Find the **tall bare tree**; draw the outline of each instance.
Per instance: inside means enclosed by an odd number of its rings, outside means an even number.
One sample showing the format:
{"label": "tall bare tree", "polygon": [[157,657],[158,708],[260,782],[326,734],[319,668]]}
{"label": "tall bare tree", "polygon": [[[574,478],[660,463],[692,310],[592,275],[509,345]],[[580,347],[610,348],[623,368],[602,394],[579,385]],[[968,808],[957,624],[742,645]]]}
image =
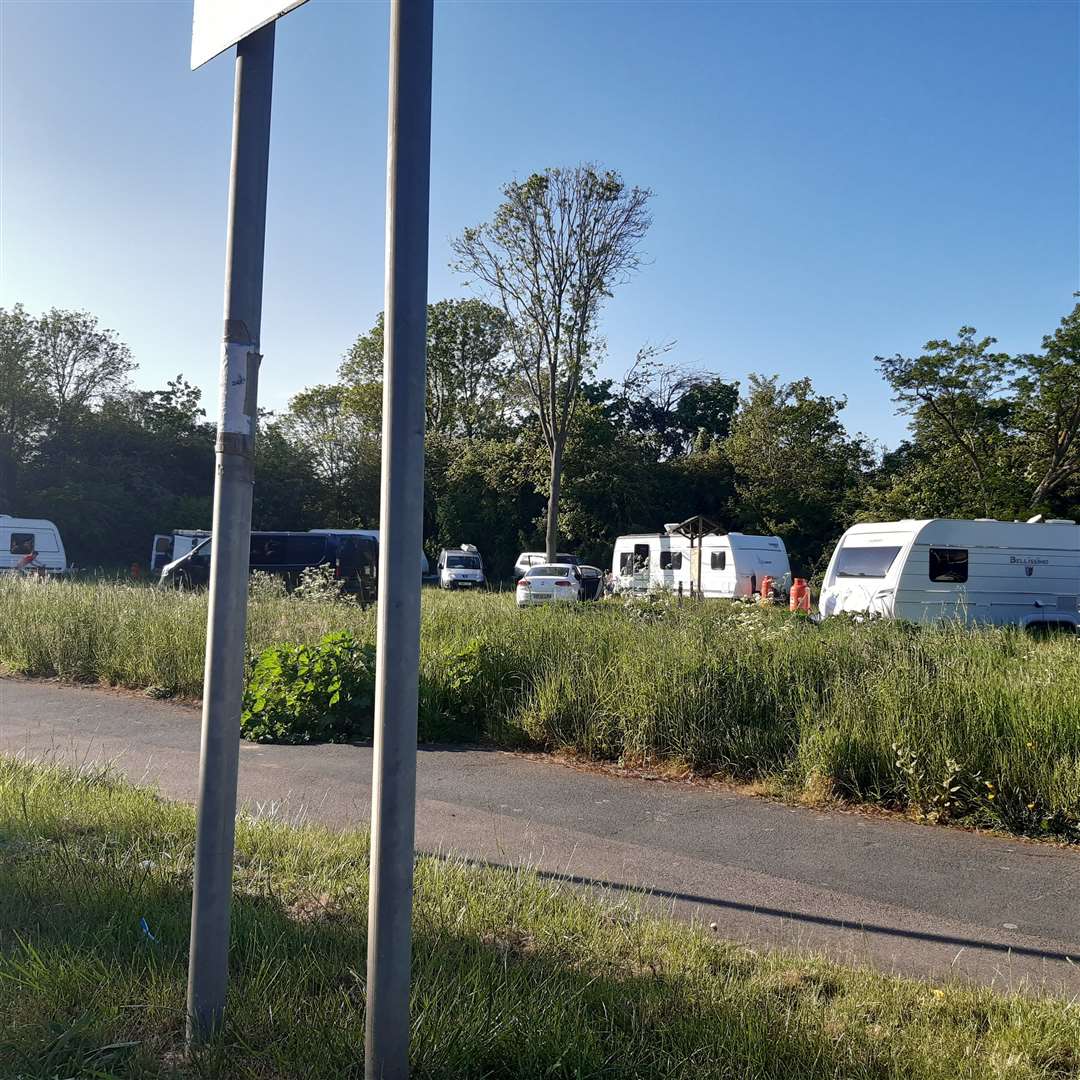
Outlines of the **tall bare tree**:
{"label": "tall bare tree", "polygon": [[536,410],[550,458],[546,537],[546,557],[553,560],[558,548],[558,508],[564,448],[581,389],[582,377],[590,372],[596,348],[597,321],[602,302],[641,265],[639,246],[651,222],[647,209],[651,191],[626,185],[618,173],[585,164],[572,168],[551,168],[503,187],[503,199],[490,222],[468,229],[454,242],[455,268],[482,284],[506,314],[511,346],[524,384]]}

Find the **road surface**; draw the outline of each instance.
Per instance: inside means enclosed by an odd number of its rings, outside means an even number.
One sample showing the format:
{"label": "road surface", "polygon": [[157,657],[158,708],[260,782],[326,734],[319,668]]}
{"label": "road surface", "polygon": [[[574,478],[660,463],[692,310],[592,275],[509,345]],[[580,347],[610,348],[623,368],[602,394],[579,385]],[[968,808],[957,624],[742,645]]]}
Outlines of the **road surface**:
{"label": "road surface", "polygon": [[[1080,995],[1080,851],[852,813],[799,808],[710,787],[597,774],[496,750],[429,747],[418,753],[417,847],[505,865],[529,864],[551,879],[618,895],[649,889],[651,902],[675,915],[716,924],[716,933],[754,945],[808,948],[904,974],[962,978],[1006,988],[1028,987]],[[0,679],[0,752],[66,762],[110,760],[134,781],[153,783],[167,796],[193,802],[197,785],[200,717],[196,709],[131,695],[46,682]],[[242,743],[239,796],[251,810],[340,826],[364,824],[370,815],[370,746],[268,746]]]}

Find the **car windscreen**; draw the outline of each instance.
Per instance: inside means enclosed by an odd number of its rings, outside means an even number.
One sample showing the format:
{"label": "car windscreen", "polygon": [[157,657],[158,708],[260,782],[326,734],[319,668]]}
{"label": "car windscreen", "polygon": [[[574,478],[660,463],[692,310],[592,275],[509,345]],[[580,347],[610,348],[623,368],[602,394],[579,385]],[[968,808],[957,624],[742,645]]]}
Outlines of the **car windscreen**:
{"label": "car windscreen", "polygon": [[459,555],[447,555],[445,564],[448,569],[471,569],[476,570],[480,569],[480,560],[477,556]]}
{"label": "car windscreen", "polygon": [[559,562],[572,565],[579,565],[579,558],[574,555],[560,553],[558,556]]}
{"label": "car windscreen", "polygon": [[897,546],[851,547],[841,547],[838,554],[835,572],[835,577],[862,578],[884,578],[887,574],[900,550]]}
{"label": "car windscreen", "polygon": [[570,576],[570,570],[568,566],[550,565],[535,566],[528,570],[525,576],[530,578],[537,577],[566,577]]}

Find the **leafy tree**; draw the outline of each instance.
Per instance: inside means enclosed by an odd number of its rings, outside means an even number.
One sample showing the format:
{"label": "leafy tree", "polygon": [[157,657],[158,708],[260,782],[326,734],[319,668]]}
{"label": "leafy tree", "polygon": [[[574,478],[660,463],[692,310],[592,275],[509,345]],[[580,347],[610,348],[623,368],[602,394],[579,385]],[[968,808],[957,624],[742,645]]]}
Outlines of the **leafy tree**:
{"label": "leafy tree", "polygon": [[263,411],[255,446],[255,480],[253,494],[253,527],[262,530],[301,530],[322,526],[323,491],[310,454],[286,435],[280,420]]}
{"label": "leafy tree", "polygon": [[442,544],[479,543],[490,573],[495,576],[509,574],[519,551],[534,546],[535,532],[533,523],[542,511],[545,500],[537,491],[535,469],[536,441],[526,436],[519,438],[459,441],[456,454],[448,459],[441,494],[436,505],[437,532]]}
{"label": "leafy tree", "polygon": [[564,450],[584,379],[589,376],[596,349],[597,320],[603,300],[640,265],[639,245],[651,223],[646,209],[651,193],[638,187],[628,188],[617,173],[582,164],[574,168],[551,168],[503,187],[503,199],[490,222],[466,230],[454,243],[456,268],[486,286],[506,316],[510,342],[524,387],[539,421],[549,456],[546,556],[553,559],[558,547],[558,509]]}
{"label": "leafy tree", "polygon": [[1058,329],[1043,339],[1043,354],[1022,356],[1017,362],[1019,373],[1013,384],[1015,399],[1014,412],[1022,446],[1020,454],[1026,477],[1032,485],[1031,506],[1048,508],[1055,497],[1062,495],[1070,483],[1080,477],[1080,303],[1062,320]]}
{"label": "leafy tree", "polygon": [[379,437],[371,422],[372,418],[356,407],[357,397],[346,387],[339,385],[319,385],[303,391],[291,399],[288,411],[278,422],[278,429],[308,461],[323,490],[322,514],[330,526],[369,525],[378,522],[378,500],[380,465]]}
{"label": "leafy tree", "polygon": [[35,347],[58,422],[64,422],[80,411],[125,387],[129,374],[135,369],[128,346],[119,341],[115,332],[108,329],[98,330],[98,319],[86,312],[65,311],[54,308],[35,322]]}
{"label": "leafy tree", "polygon": [[738,386],[709,373],[691,370],[663,362],[660,357],[673,347],[672,343],[660,348],[649,346],[641,348],[615,394],[616,411],[632,430],[639,433],[654,445],[661,460],[681,456],[707,447],[728,434],[739,401]]}
{"label": "leafy tree", "polygon": [[[507,347],[506,319],[502,311],[478,299],[445,299],[428,306],[426,351],[427,367],[426,419],[428,431],[470,438],[485,437],[505,430],[511,399],[511,365]],[[372,330],[358,338],[344,358],[338,375],[368,412],[381,417],[384,316],[380,313]]]}
{"label": "leafy tree", "polygon": [[748,525],[782,537],[796,564],[810,574],[819,567],[826,545],[838,536],[855,511],[863,475],[873,461],[869,445],[862,436],[849,437],[839,416],[847,400],[816,394],[808,378],[783,385],[776,376],[767,378],[754,374],[749,379],[749,393],[741,405],[723,447],[735,471],[735,487]]}
{"label": "leafy tree", "polygon": [[12,309],[0,309],[0,512],[12,512],[18,496],[19,473],[41,434],[50,411],[43,370],[36,347],[35,320],[17,303]]}
{"label": "leafy tree", "polygon": [[927,342],[924,353],[916,357],[875,357],[881,373],[892,388],[900,411],[912,417],[916,440],[928,444],[951,443],[965,459],[980,497],[983,516],[992,516],[1001,479],[1008,476],[1008,429],[1015,404],[1006,396],[1015,364],[1006,354],[989,351],[997,340],[991,337],[978,338],[973,327],[961,327],[956,343],[946,339]]}

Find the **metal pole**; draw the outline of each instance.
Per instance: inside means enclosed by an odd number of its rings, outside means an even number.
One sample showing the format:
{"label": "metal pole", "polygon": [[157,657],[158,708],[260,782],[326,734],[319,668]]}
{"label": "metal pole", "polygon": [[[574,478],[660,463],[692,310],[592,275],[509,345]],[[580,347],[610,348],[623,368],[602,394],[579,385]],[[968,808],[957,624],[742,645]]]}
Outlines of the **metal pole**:
{"label": "metal pole", "polygon": [[426,328],[433,0],[392,0],[391,11],[387,183],[384,382],[380,555],[367,977],[366,1080],[400,1080],[408,1076],[411,924],[413,878],[420,615],[419,554],[422,548]]}
{"label": "metal pole", "polygon": [[228,214],[223,356],[221,366],[221,408],[218,427],[198,804],[187,1004],[188,1041],[203,1042],[222,1024],[226,996],[241,704],[243,690],[253,474],[262,297],[265,219],[275,29],[272,23],[243,39],[237,46],[232,153]]}

